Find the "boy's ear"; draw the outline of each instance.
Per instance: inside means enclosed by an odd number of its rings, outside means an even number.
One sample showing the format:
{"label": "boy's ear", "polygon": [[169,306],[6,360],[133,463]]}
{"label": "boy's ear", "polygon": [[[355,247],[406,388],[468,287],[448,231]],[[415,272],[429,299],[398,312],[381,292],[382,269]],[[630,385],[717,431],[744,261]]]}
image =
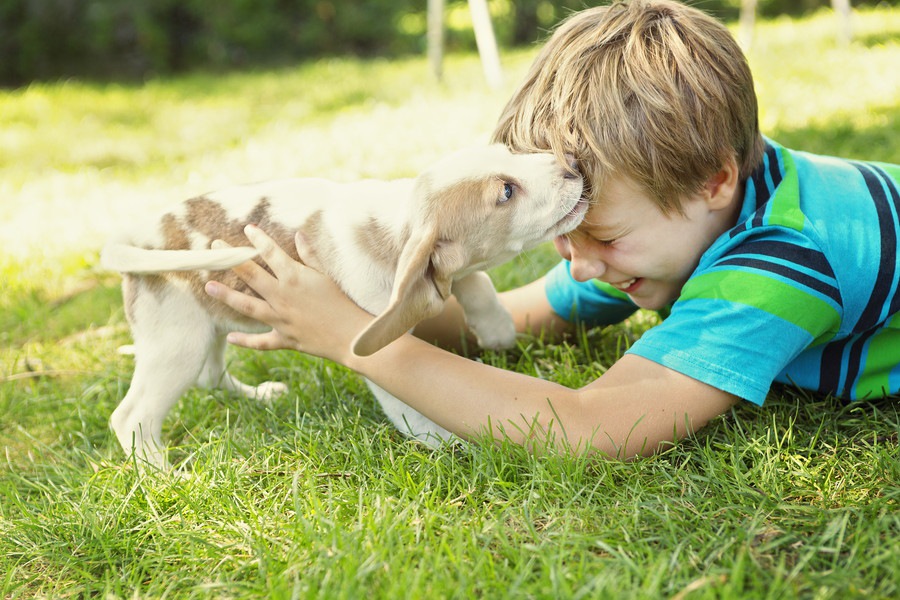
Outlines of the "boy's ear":
{"label": "boy's ear", "polygon": [[720,170],[713,175],[707,182],[703,190],[704,197],[711,209],[718,210],[731,206],[740,183],[740,172],[734,157],[729,157],[725,162]]}

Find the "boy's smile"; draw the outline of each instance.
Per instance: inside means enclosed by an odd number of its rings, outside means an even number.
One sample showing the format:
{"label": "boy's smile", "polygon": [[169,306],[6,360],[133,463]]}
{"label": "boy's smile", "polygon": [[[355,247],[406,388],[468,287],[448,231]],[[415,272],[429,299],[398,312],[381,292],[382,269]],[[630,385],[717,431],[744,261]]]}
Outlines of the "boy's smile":
{"label": "boy's smile", "polygon": [[596,202],[589,210],[582,224],[570,235],[554,240],[557,250],[563,258],[569,260],[572,277],[578,281],[601,280],[624,292],[638,307],[658,310],[674,301],[704,253],[718,236],[734,225],[740,208],[740,192],[736,176],[726,166],[701,191],[682,201],[683,214],[666,215],[639,185],[627,177],[612,177],[605,182]]}

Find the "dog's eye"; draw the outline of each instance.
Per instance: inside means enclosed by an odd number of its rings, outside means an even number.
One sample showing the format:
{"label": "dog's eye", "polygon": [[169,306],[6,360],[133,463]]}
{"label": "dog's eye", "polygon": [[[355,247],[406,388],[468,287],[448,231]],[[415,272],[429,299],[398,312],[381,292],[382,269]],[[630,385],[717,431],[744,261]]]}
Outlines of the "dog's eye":
{"label": "dog's eye", "polygon": [[509,201],[513,195],[514,187],[511,183],[505,182],[502,190],[501,195],[498,200],[499,203],[505,203]]}

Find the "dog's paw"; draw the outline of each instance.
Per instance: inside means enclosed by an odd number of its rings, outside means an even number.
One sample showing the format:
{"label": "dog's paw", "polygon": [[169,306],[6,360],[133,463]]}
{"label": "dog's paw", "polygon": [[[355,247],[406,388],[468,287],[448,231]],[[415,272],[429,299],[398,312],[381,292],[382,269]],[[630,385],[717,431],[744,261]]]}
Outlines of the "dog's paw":
{"label": "dog's paw", "polygon": [[253,396],[260,401],[268,401],[283,395],[288,390],[288,386],[280,382],[268,381],[256,386]]}
{"label": "dog's paw", "polygon": [[508,315],[503,315],[508,318],[499,318],[489,321],[470,325],[480,347],[485,349],[498,350],[510,348],[515,346],[516,334],[514,323]]}

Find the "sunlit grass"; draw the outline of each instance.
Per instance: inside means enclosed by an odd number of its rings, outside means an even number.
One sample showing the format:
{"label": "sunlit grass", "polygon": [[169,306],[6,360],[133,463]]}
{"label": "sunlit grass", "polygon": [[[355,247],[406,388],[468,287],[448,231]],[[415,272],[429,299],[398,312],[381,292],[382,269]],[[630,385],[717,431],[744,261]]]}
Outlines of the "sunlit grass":
{"label": "sunlit grass", "polygon": [[[169,202],[230,183],[290,175],[319,175],[338,179],[409,176],[444,152],[486,140],[502,105],[534,53],[523,50],[503,56],[509,79],[504,90],[487,91],[476,56],[452,57],[441,85],[430,79],[425,60],[379,61],[332,60],[273,71],[219,75],[199,74],[132,85],[68,82],[0,92],[0,455],[0,585],[4,597],[312,597],[891,598],[900,593],[898,440],[900,408],[893,400],[849,405],[784,389],[772,394],[764,410],[744,405],[662,455],[628,464],[529,454],[518,447],[487,444],[429,450],[404,439],[387,423],[360,378],[328,362],[288,353],[231,352],[235,374],[252,382],[274,377],[288,383],[292,392],[268,406],[196,389],[177,405],[164,426],[176,460],[187,459],[196,473],[187,481],[139,474],[126,463],[105,422],[128,384],[134,360],[115,351],[129,341],[118,293],[118,277],[95,270],[96,253],[108,233]],[[760,23],[750,57],[757,79],[765,133],[790,146],[841,155],[900,162],[900,13],[885,9],[855,14],[856,41],[846,48],[836,46],[833,16]],[[577,387],[600,375],[655,318],[645,313],[622,326],[582,332],[572,345],[525,338],[515,351],[481,355],[484,362]],[[537,277],[557,259],[544,247],[492,272],[499,287],[509,288]]]}
{"label": "sunlit grass", "polygon": [[855,40],[847,47],[836,43],[837,20],[830,11],[819,12],[814,18],[797,21],[785,18],[766,24],[751,47],[749,57],[756,79],[757,93],[760,99],[762,130],[784,143],[812,151],[862,159],[873,158],[889,162],[900,162],[900,147],[897,143],[897,133],[900,129],[900,78],[896,74],[897,47],[900,42],[900,10],[856,11],[852,20]]}

